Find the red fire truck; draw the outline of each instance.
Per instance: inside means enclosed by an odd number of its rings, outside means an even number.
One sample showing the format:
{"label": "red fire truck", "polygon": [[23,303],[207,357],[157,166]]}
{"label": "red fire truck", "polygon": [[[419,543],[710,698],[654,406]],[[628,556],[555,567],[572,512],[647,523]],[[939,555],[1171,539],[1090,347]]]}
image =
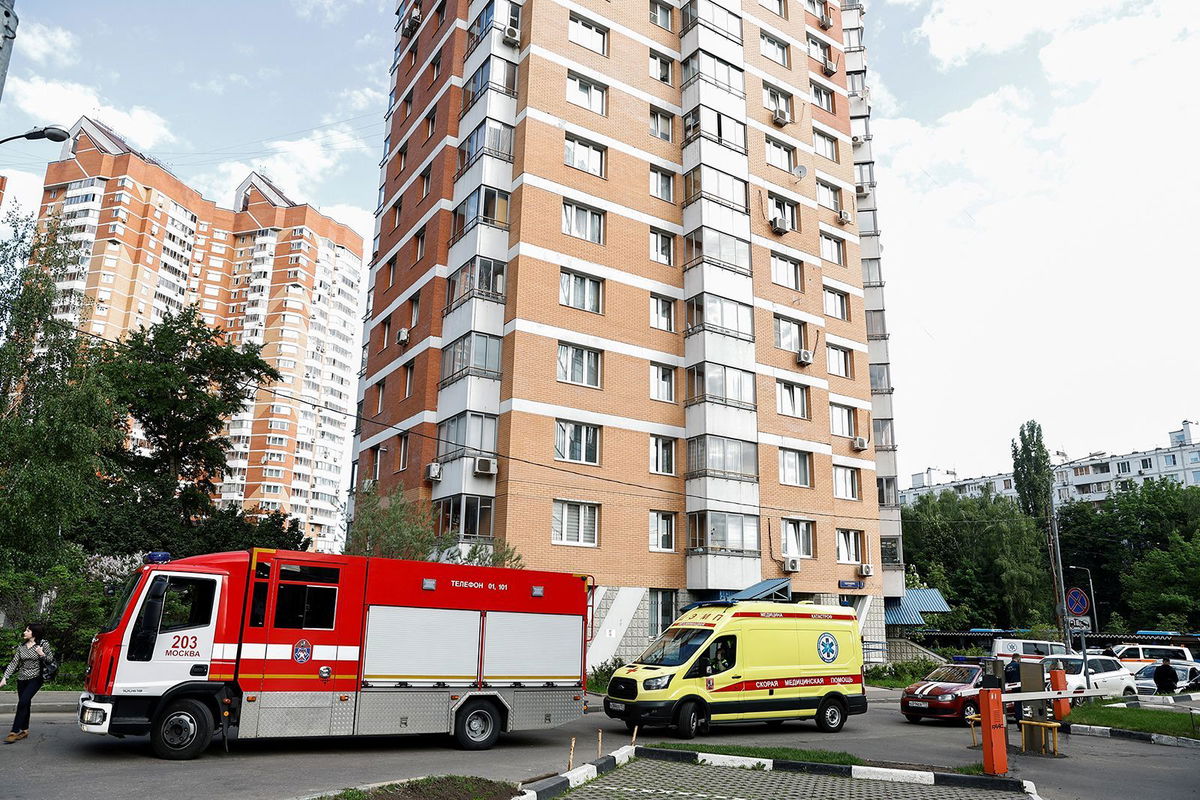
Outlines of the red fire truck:
{"label": "red fire truck", "polygon": [[121,736],[149,734],[156,754],[167,759],[194,758],[219,734],[227,741],[239,738],[453,733],[461,748],[488,749],[503,731],[554,727],[582,714],[589,577],[570,574],[258,549],[191,557],[172,562],[165,554],[130,577],[109,624],[93,639],[78,724],[86,732]]}

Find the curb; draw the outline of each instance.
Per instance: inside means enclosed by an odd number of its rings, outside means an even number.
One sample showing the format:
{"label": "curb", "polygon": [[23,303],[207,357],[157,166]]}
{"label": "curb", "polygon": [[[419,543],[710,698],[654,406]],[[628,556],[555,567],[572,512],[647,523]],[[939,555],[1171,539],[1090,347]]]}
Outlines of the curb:
{"label": "curb", "polygon": [[609,772],[626,763],[634,756],[635,747],[628,745],[616,750],[606,756],[593,760],[562,774],[521,786],[522,792],[514,797],[513,800],[546,800],[560,796],[569,790]]}
{"label": "curb", "polygon": [[1061,732],[1070,735],[1090,736],[1106,738],[1119,738],[1146,742],[1159,745],[1192,748],[1200,748],[1200,739],[1196,739],[1153,733],[1100,726],[1093,726],[1063,722],[1060,728]]}
{"label": "curb", "polygon": [[[78,702],[68,703],[51,702],[49,703],[34,703],[31,709],[31,713],[35,714],[40,713],[72,713],[78,711]],[[17,705],[13,704],[0,704],[0,715],[15,713]]]}

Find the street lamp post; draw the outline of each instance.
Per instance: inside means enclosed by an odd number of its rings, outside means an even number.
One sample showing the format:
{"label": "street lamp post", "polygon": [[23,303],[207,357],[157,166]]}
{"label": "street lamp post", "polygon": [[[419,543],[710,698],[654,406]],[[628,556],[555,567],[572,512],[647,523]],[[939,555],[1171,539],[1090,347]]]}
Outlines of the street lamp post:
{"label": "street lamp post", "polygon": [[70,138],[70,134],[67,129],[57,126],[44,126],[31,129],[24,133],[10,136],[0,140],[0,144],[2,144],[19,139],[34,140],[46,139],[53,142],[63,142]]}
{"label": "street lamp post", "polygon": [[1091,572],[1089,568],[1072,565],[1068,565],[1068,568],[1085,571],[1087,573],[1089,588],[1089,592],[1091,600],[1093,623],[1095,628],[1094,632],[1099,634],[1098,603],[1094,589]]}

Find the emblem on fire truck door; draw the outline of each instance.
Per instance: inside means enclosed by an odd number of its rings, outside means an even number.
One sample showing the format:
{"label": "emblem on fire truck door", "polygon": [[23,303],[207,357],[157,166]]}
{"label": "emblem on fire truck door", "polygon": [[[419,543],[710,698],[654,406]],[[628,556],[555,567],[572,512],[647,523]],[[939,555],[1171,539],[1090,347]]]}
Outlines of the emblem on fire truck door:
{"label": "emblem on fire truck door", "polygon": [[831,663],[837,659],[838,653],[838,644],[836,639],[831,633],[824,633],[819,636],[816,646],[817,653],[823,662],[827,663]]}
{"label": "emblem on fire truck door", "polygon": [[294,645],[293,652],[293,657],[294,661],[300,664],[306,663],[311,659],[313,650],[312,644],[306,639],[301,639]]}

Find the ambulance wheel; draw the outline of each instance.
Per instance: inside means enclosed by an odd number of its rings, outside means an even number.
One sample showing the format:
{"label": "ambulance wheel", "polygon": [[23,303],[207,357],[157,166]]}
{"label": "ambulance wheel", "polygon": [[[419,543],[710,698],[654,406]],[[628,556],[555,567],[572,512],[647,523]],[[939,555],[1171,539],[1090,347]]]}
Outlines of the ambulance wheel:
{"label": "ambulance wheel", "polygon": [[466,750],[483,750],[491,748],[499,737],[501,722],[500,716],[495,705],[487,700],[477,699],[467,702],[459,711],[456,718],[454,735],[459,746]]}
{"label": "ambulance wheel", "polygon": [[169,704],[157,715],[151,731],[151,742],[155,754],[161,758],[173,760],[186,760],[195,758],[210,745],[214,728],[214,721],[211,711],[196,699],[180,699]]}
{"label": "ambulance wheel", "polygon": [[678,714],[677,722],[675,726],[675,734],[677,738],[689,740],[695,737],[700,727],[700,713],[698,705],[695,701],[688,700],[681,704]]}
{"label": "ambulance wheel", "polygon": [[841,702],[832,698],[826,698],[819,706],[816,716],[816,723],[819,730],[828,733],[832,733],[840,731],[844,724],[846,718],[845,709]]}

